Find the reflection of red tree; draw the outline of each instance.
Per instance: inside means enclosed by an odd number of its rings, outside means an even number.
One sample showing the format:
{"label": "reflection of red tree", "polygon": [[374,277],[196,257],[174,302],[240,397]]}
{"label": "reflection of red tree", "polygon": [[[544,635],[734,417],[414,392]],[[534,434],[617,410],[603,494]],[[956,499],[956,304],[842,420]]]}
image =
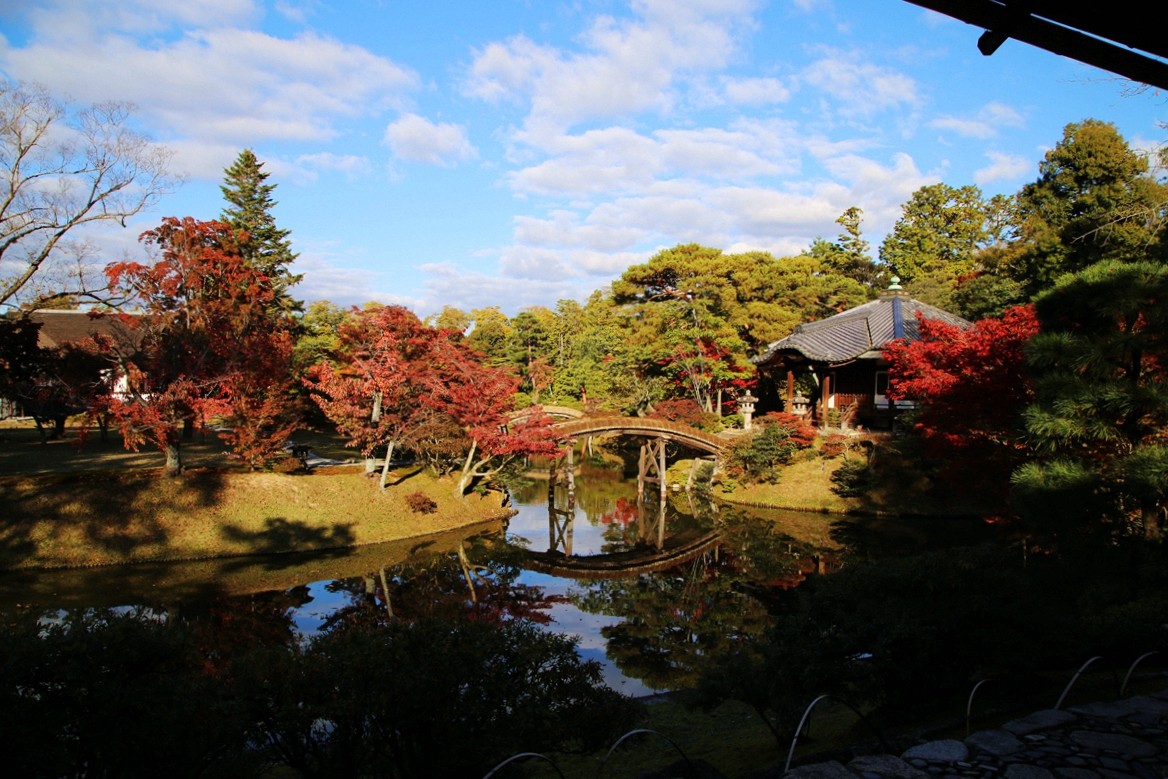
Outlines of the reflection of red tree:
{"label": "reflection of red tree", "polygon": [[638,519],[638,515],[637,504],[635,500],[627,498],[619,498],[613,510],[604,514],[600,518],[601,523],[607,525],[619,524],[625,527],[627,527]]}

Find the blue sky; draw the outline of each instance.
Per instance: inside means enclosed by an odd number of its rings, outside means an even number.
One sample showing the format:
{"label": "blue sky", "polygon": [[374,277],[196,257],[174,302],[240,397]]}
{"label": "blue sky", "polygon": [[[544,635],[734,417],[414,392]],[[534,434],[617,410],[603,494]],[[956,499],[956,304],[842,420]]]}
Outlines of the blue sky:
{"label": "blue sky", "polygon": [[864,210],[863,232],[875,252],[913,191],[926,183],[977,184],[985,194],[1011,193],[1037,176],[1037,164],[1068,123],[1093,118],[1114,122],[1134,148],[1153,152],[1165,139],[1165,95],[1011,40],[988,59],[976,51],[977,29],[899,0],[401,0],[213,0],[92,2],[88,0],[8,0],[0,6],[0,72],[9,79],[37,82],[76,102],[129,101],[140,129],[174,151],[172,169],[187,176],[184,186],[130,226],[94,236],[108,261],[139,250],[135,237],[167,216],[218,217],[223,173],[243,148],[253,148],[275,185],[277,224],[292,231],[300,298],[349,305],[371,300],[408,305],[423,317],[449,304],[466,310],[495,304],[509,314],[566,298],[581,299],[663,248],[692,241],[729,251],[766,250],[778,257],[799,253],[816,237],[836,238],[836,218],[851,205]]}

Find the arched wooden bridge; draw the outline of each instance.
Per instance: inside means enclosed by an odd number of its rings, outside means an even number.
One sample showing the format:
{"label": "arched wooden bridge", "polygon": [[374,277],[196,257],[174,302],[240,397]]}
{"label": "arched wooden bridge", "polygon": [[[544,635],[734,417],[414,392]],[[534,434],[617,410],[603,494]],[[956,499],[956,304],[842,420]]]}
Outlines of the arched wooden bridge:
{"label": "arched wooden bridge", "polygon": [[516,421],[528,418],[538,411],[538,412],[556,419],[577,419],[583,417],[584,413],[577,409],[569,407],[545,405],[546,406],[532,406],[509,413],[509,420]]}
{"label": "arched wooden bridge", "polygon": [[[638,468],[638,496],[643,498],[647,484],[658,484],[661,502],[665,500],[667,488],[667,446],[672,443],[712,455],[720,454],[727,440],[685,424],[666,420],[640,417],[611,416],[588,417],[557,423],[552,426],[557,441],[571,443],[580,438],[608,434],[642,438]],[[563,460],[565,467],[561,470],[559,460],[553,460],[549,477],[549,495],[554,495],[554,490],[562,475],[570,495],[574,493],[573,460],[573,446],[567,446]],[[694,475],[691,469],[690,481]]]}
{"label": "arched wooden bridge", "polygon": [[726,439],[697,429],[685,424],[666,420],[641,417],[627,417],[614,415],[581,418],[553,424],[557,439],[564,441],[593,435],[612,434],[664,439],[688,446],[694,449],[712,454],[719,454],[727,443]]}

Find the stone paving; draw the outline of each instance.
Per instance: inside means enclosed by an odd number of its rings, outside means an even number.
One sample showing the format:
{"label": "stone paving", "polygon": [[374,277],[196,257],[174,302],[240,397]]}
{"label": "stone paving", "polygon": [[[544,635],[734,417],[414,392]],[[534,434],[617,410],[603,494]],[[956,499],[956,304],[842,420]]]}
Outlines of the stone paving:
{"label": "stone paving", "polygon": [[932,779],[1004,777],[1008,779],[1168,779],[1168,691],[1114,702],[1074,706],[1064,710],[1044,710],[1007,723],[996,729],[975,732],[963,740],[937,740],[913,746],[900,755],[873,755],[857,757],[845,764],[835,761],[793,767],[785,776],[780,770],[765,772],[757,776],[808,779]]}

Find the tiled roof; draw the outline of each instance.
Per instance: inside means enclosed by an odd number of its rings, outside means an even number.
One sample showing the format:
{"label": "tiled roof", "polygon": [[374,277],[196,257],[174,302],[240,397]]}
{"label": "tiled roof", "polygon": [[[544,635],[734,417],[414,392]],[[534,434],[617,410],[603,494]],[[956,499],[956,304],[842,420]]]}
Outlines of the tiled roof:
{"label": "tiled roof", "polygon": [[43,348],[49,348],[77,342],[97,334],[102,334],[123,340],[128,338],[131,343],[137,339],[137,334],[131,334],[128,327],[117,316],[94,316],[85,311],[65,310],[40,310],[29,314],[30,319],[41,324],[38,340],[38,345]]}
{"label": "tiled roof", "polygon": [[792,334],[771,344],[762,354],[751,360],[758,365],[764,365],[774,361],[782,352],[796,352],[811,361],[831,363],[844,362],[858,358],[868,352],[877,352],[890,342],[902,338],[919,340],[917,312],[927,319],[937,319],[962,328],[970,326],[968,321],[936,307],[917,301],[903,293],[889,291],[877,299],[827,318],[798,326]]}

